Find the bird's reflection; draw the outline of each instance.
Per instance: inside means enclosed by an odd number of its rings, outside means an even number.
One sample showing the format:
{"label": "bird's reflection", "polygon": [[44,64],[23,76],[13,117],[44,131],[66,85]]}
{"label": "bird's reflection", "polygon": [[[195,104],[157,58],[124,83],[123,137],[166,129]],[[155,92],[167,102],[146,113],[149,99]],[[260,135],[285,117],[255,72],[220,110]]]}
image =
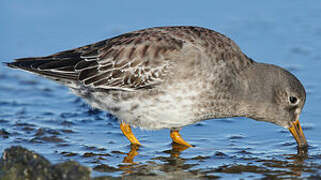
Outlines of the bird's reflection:
{"label": "bird's reflection", "polygon": [[[131,145],[131,150],[127,154],[126,158],[125,156],[122,162],[124,163],[135,164],[137,164],[134,161],[135,155],[136,157],[139,153],[138,154],[139,146],[137,145]],[[170,151],[166,151],[170,153],[171,157],[178,158],[182,151],[183,151],[189,148],[189,147],[181,145],[176,143],[172,143],[172,149]]]}
{"label": "bird's reflection", "polygon": [[131,149],[129,153],[128,152],[126,158],[125,156],[122,162],[124,163],[135,164],[133,160],[134,160],[134,157],[138,155],[138,153],[139,145],[135,145],[131,144]]}
{"label": "bird's reflection", "polygon": [[[283,154],[281,159],[260,159],[262,158],[257,159],[255,158],[251,160],[248,165],[233,164],[221,166],[204,172],[204,175],[208,173],[235,173],[246,172],[262,174],[262,172],[268,176],[270,175],[278,177],[300,177],[304,171],[305,167],[304,162],[308,157],[308,148],[298,148],[296,154]],[[139,154],[139,146],[131,146],[131,149],[127,155],[123,160],[124,164],[119,167],[123,171],[124,175],[134,173],[143,167],[146,168],[150,166],[153,167],[158,166],[160,170],[164,172],[173,171],[184,171],[198,164],[185,164],[188,159],[180,157],[181,153],[189,148],[172,142],[172,148],[162,152],[166,153],[171,155],[169,156],[160,156],[152,158],[152,160],[162,160],[165,164],[150,163],[144,164],[138,164],[134,162],[134,158]]]}
{"label": "bird's reflection", "polygon": [[293,175],[297,176],[301,176],[304,168],[304,160],[308,158],[308,148],[299,148],[298,146],[297,150],[297,154],[287,154],[287,159],[293,160],[289,163],[291,163],[291,165],[287,165],[293,174]]}
{"label": "bird's reflection", "polygon": [[[172,142],[172,147],[170,150],[166,150],[165,153],[169,153],[170,155],[171,156],[166,158],[164,157],[163,157],[167,163],[166,164],[171,166],[174,167],[180,167],[183,165],[184,165],[185,160],[180,158],[179,155],[180,157],[181,152],[189,148],[189,147],[184,146],[179,144],[173,143]],[[123,164],[118,167],[123,171],[123,175],[134,173],[138,168],[136,167],[140,165],[134,162],[135,155],[136,157],[138,154],[139,146],[135,145],[131,145],[131,149],[124,158],[122,162],[126,164]],[[160,158],[162,157],[157,157]],[[165,166],[167,165],[162,165]]]}

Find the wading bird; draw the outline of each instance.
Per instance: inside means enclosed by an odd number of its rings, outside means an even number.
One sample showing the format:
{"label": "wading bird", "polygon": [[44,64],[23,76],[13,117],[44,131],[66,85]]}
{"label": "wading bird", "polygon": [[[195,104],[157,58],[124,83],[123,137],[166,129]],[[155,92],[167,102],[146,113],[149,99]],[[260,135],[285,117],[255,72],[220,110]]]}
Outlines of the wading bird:
{"label": "wading bird", "polygon": [[110,112],[121,121],[120,127],[123,133],[133,145],[141,145],[132,132],[131,126],[147,129],[157,129],[168,128],[173,142],[189,147],[192,146],[180,136],[179,132],[182,127],[199,121],[216,118],[237,117],[246,117],[261,121],[270,122],[289,129],[300,147],[308,146],[299,121],[299,117],[305,102],[306,95],[304,87],[296,77],[286,70],[278,66],[256,62],[245,55],[233,41],[220,33],[205,28],[188,26],[177,26],[175,27],[159,27],[140,30],[124,34],[89,45],[43,57],[36,57],[17,59],[11,63],[6,63],[9,67],[24,70],[56,81],[70,88],[72,92],[81,97],[93,107]]}

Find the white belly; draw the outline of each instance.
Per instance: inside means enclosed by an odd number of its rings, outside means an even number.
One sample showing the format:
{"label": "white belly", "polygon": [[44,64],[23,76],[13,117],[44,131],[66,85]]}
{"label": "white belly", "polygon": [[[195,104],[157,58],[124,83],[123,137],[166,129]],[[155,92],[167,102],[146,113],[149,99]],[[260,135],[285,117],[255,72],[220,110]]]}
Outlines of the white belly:
{"label": "white belly", "polygon": [[191,100],[198,96],[196,93],[190,90],[180,89],[182,90],[175,89],[174,91],[168,90],[164,93],[147,93],[143,91],[135,92],[119,91],[115,91],[111,93],[97,92],[91,93],[89,94],[82,91],[72,91],[82,97],[91,105],[96,108],[110,112],[120,120],[122,120],[134,127],[139,127],[143,129],[148,129],[153,130],[165,128],[177,128],[194,123],[195,119],[192,106],[194,102]]}

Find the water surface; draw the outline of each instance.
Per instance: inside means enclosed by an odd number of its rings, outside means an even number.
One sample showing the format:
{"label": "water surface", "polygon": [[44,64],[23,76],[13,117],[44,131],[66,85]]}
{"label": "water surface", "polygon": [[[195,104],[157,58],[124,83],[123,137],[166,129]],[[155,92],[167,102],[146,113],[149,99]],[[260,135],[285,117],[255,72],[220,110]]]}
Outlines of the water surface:
{"label": "water surface", "polygon": [[99,1],[80,2],[76,1],[19,1],[1,0],[0,5],[0,62],[11,61],[15,58],[48,55],[55,52],[84,45],[130,31],[148,27],[170,25],[196,25],[216,30],[232,38],[248,56],[258,61],[279,65],[294,73],[303,83],[307,91],[307,101],[301,116],[301,123],[310,146],[307,152],[297,152],[295,141],[287,130],[275,125],[244,118],[233,118],[210,120],[185,127],[181,132],[184,139],[197,147],[181,151],[173,147],[169,135],[169,130],[149,131],[135,129],[134,133],[143,145],[137,151],[138,155],[133,159],[133,163],[123,163],[125,158],[135,153],[121,132],[116,118],[107,113],[92,109],[79,98],[70,93],[67,88],[31,74],[12,70],[0,65],[0,152],[13,145],[20,145],[39,153],[55,163],[72,159],[92,168],[94,176],[106,175],[117,177],[130,174],[190,178],[265,178],[320,178],[321,170],[320,112],[321,92],[320,88],[321,76],[321,4],[317,1],[286,0],[282,1],[229,1],[175,2],[167,0],[154,2],[148,1],[119,1],[115,2]]}

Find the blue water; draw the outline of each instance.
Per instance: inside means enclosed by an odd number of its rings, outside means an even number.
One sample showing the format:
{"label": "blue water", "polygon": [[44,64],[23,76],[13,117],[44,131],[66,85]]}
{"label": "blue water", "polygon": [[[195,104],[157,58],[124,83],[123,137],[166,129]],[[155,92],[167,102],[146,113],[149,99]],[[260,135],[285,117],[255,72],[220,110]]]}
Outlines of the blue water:
{"label": "blue water", "polygon": [[[315,1],[283,0],[261,1],[248,0],[240,1],[157,1],[78,1],[74,0],[66,1],[59,0],[55,1],[32,0],[24,1],[0,0],[0,62],[7,62],[19,57],[43,56],[64,50],[77,47],[115,36],[127,32],[148,27],[176,25],[194,25],[213,29],[226,35],[235,41],[247,55],[257,61],[279,65],[294,73],[303,83],[307,91],[307,100],[300,120],[310,146],[306,157],[297,156],[296,143],[288,131],[275,125],[243,118],[237,118],[210,120],[183,128],[182,135],[184,139],[197,146],[178,153],[173,153],[168,130],[154,131],[143,131],[135,128],[134,133],[143,145],[134,160],[137,164],[124,168],[123,159],[130,150],[130,145],[121,132],[117,120],[104,112],[93,110],[79,98],[71,94],[68,89],[55,83],[28,73],[12,70],[0,64],[0,125],[2,129],[0,151],[13,145],[20,145],[40,153],[54,163],[62,162],[69,159],[75,160],[84,165],[94,168],[102,164],[115,167],[114,171],[105,172],[93,171],[93,175],[123,176],[134,172],[144,166],[156,168],[157,172],[168,173],[179,172],[193,177],[197,175],[230,178],[260,178],[264,177],[297,178],[318,177],[321,173],[321,145],[320,132],[321,72],[321,2]],[[93,156],[86,158],[86,153],[97,153]]]}

